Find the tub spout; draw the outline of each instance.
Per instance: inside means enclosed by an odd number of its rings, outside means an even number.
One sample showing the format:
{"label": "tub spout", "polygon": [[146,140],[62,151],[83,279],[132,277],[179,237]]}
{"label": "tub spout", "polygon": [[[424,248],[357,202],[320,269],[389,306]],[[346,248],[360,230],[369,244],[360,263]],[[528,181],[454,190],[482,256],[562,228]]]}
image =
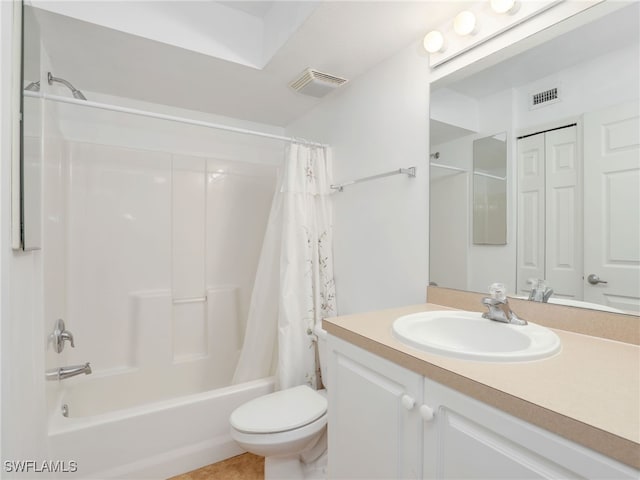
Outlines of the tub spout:
{"label": "tub spout", "polygon": [[91,367],[89,361],[84,365],[77,365],[47,370],[45,373],[46,380],[61,380],[82,374],[87,374],[87,375],[92,373]]}

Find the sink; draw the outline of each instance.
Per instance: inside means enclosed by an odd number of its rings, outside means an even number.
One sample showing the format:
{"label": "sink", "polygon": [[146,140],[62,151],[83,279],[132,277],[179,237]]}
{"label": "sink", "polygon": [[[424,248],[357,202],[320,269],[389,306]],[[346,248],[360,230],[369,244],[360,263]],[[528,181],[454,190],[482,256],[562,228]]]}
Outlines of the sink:
{"label": "sink", "polygon": [[424,351],[450,357],[474,360],[498,362],[510,362],[539,360],[550,356],[560,351],[561,343],[557,335],[552,331],[542,326],[530,323],[526,325],[513,325],[494,321],[483,318],[481,313],[464,311],[447,311],[424,312],[403,316],[395,320],[392,328],[394,336],[405,344]]}

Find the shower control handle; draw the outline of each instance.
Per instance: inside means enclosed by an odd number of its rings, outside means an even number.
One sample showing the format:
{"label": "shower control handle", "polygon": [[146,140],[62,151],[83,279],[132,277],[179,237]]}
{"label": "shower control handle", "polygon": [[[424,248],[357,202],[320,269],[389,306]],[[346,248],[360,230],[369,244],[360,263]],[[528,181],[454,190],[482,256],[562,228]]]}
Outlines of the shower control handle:
{"label": "shower control handle", "polygon": [[66,330],[64,322],[62,319],[58,319],[55,324],[54,329],[50,337],[53,347],[53,348],[56,353],[60,353],[64,350],[65,342],[68,341],[71,345],[71,347],[75,347],[73,335],[70,331]]}

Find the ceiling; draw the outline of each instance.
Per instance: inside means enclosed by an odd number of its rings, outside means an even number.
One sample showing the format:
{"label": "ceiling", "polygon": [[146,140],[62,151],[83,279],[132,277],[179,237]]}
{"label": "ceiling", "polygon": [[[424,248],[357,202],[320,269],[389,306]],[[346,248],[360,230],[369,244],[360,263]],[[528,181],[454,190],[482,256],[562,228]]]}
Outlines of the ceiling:
{"label": "ceiling", "polygon": [[223,1],[217,2],[230,8],[242,11],[249,14],[260,18],[264,18],[274,5],[275,2],[266,0],[262,1],[234,1]]}
{"label": "ceiling", "polygon": [[[308,67],[351,80],[356,78],[399,50],[420,39],[426,32],[449,19],[466,6],[464,2],[438,1],[407,2],[403,1],[321,1],[289,37],[263,68],[255,68],[129,33],[39,9],[36,13],[46,51],[57,76],[67,79],[90,97],[91,91],[281,126],[287,125],[317,105],[321,100],[294,92],[287,85]],[[293,2],[215,2],[254,17],[268,17],[274,8],[292,8]],[[198,2],[191,2],[190,8],[198,8]],[[202,2],[203,8],[208,5],[211,12],[211,3]],[[166,2],[157,2],[167,10]]]}

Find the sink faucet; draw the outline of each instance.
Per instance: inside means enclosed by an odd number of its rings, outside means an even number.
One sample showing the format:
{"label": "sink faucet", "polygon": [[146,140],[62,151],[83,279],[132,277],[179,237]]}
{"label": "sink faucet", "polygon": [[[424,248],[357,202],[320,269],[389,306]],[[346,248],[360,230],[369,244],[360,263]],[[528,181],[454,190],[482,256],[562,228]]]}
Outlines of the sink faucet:
{"label": "sink faucet", "polygon": [[491,285],[490,288],[491,297],[483,297],[482,302],[490,311],[483,313],[482,317],[490,320],[517,325],[527,325],[527,321],[518,317],[511,309],[506,296],[506,289],[504,285],[495,283]]}
{"label": "sink faucet", "polygon": [[549,299],[554,292],[551,288],[547,287],[545,281],[541,279],[532,278],[527,281],[532,286],[528,299],[528,300],[533,301],[547,303]]}
{"label": "sink faucet", "polygon": [[51,369],[46,371],[45,374],[46,379],[54,381],[57,380],[61,380],[82,374],[87,374],[87,375],[92,373],[91,367],[89,361],[84,365],[76,365]]}
{"label": "sink faucet", "polygon": [[527,325],[527,321],[518,317],[511,309],[506,298],[504,300],[488,297],[484,297],[481,302],[489,308],[488,312],[483,313],[482,317],[490,320],[517,325]]}

